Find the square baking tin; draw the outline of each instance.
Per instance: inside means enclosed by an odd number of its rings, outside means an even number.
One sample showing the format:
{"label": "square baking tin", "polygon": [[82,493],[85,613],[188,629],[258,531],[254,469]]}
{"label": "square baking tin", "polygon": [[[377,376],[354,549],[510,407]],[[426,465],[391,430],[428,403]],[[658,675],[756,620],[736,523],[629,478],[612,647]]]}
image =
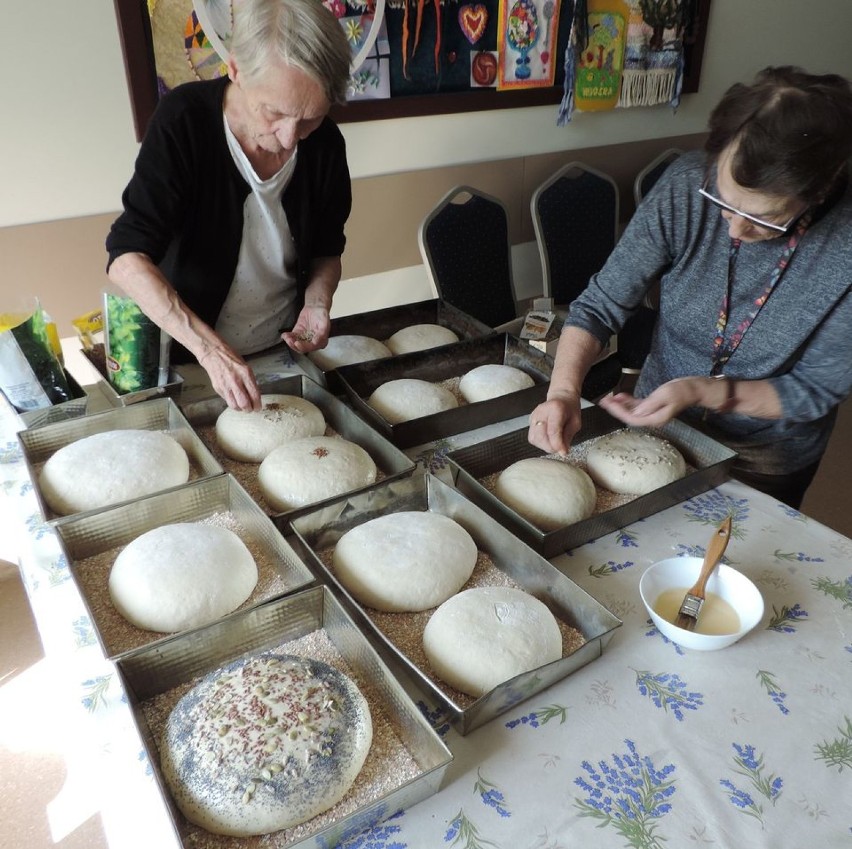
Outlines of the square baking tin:
{"label": "square baking tin", "polygon": [[[400,447],[407,448],[529,413],[540,403],[545,400],[553,364],[552,358],[509,334],[494,334],[487,337],[464,341],[427,350],[339,368],[338,373],[346,393],[357,412],[387,438]],[[463,376],[473,368],[487,364],[500,364],[518,368],[532,377],[534,383],[532,387],[484,401],[461,404],[456,408],[394,424],[389,422],[368,404],[368,399],[379,386],[394,379],[413,378],[436,383]]]}
{"label": "square baking tin", "polygon": [[[208,834],[187,822],[174,805],[159,767],[158,746],[145,715],[145,702],[191,681],[244,655],[263,653],[322,628],[350,669],[358,678],[363,694],[381,707],[397,736],[417,766],[417,776],[400,783],[337,820],[297,840],[277,843],[274,834],[264,838],[263,845],[286,849],[328,849],[370,827],[398,811],[411,806],[437,792],[453,756],[416,707],[346,611],[326,587],[313,587],[259,606],[197,631],[189,632],[118,659],[116,664],[154,771],[155,778],[171,812],[175,833],[186,847],[193,845],[192,832]],[[222,846],[235,846],[234,838],[222,838]],[[216,836],[209,834],[209,845],[215,845]]]}
{"label": "square baking tin", "polygon": [[239,529],[232,528],[251,551],[258,565],[258,584],[250,598],[240,607],[255,606],[278,596],[298,590],[315,582],[314,576],[281,535],[276,527],[232,476],[220,475],[188,484],[183,487],[87,515],[57,525],[56,530],[71,572],[86,606],[95,632],[105,655],[111,659],[138,648],[160,642],[170,636],[137,628],[126,622],[110,602],[106,574],[103,587],[94,583],[95,566],[87,576],[85,561],[98,555],[125,546],[146,532],[164,525],[186,522],[198,522],[220,514],[230,514]]}
{"label": "square baking tin", "polygon": [[96,512],[104,508],[60,517],[47,506],[40,488],[37,467],[44,463],[56,452],[67,445],[94,434],[113,430],[136,429],[166,432],[184,448],[188,456],[190,468],[190,480],[200,479],[222,474],[223,469],[195,433],[187,420],[171,398],[159,398],[124,407],[20,432],[18,437],[42,515],[48,524],[56,525],[75,517]]}
{"label": "square baking tin", "polygon": [[12,404],[4,393],[0,390],[0,399],[21,422],[21,429],[40,427],[51,423],[64,421],[86,415],[89,400],[86,392],[69,372],[63,369],[67,381],[73,397],[66,401],[46,407],[28,410],[20,411]]}
{"label": "square baking tin", "polygon": [[[337,397],[304,375],[292,375],[261,384],[262,394],[280,394],[297,396],[313,403],[322,411],[328,425],[341,437],[360,446],[369,453],[385,481],[412,474],[416,468],[416,463],[362,419]],[[181,407],[189,422],[196,427],[215,425],[216,420],[226,406],[219,395]],[[221,463],[239,480],[245,476],[253,476],[252,482],[256,481],[258,464],[241,463],[221,456]],[[334,499],[323,501],[274,515],[274,520],[280,528],[285,529],[290,519]],[[360,492],[377,484],[370,484],[352,492]],[[210,446],[211,451],[219,450]]]}
{"label": "square baking tin", "polygon": [[[365,336],[384,342],[401,329],[417,324],[436,324],[452,330],[461,340],[472,339],[494,334],[494,329],[450,304],[438,299],[424,301],[385,308],[378,310],[344,316],[331,320],[330,336],[349,335]],[[336,369],[323,370],[308,355],[293,352],[293,358],[307,375],[336,394],[344,391]]]}
{"label": "square baking tin", "polygon": [[[297,518],[292,524],[295,535],[293,547],[325,581],[334,586],[344,599],[356,622],[385,645],[418,688],[432,697],[461,734],[466,734],[548,687],[601,655],[620,622],[611,612],[459,492],[432,475],[421,475],[379,487]],[[568,656],[510,679],[464,707],[451,697],[389,639],[374,622],[368,609],[358,603],[321,559],[319,552],[333,548],[343,534],[366,521],[391,513],[411,510],[436,512],[453,519],[471,535],[479,550],[490,557],[492,564],[528,592],[545,603],[557,619],[581,632],[585,640],[584,644]]]}
{"label": "square baking tin", "polygon": [[[515,462],[526,458],[546,456],[545,452],[529,444],[527,427],[463,448],[448,452],[446,456],[456,487],[484,510],[543,556],[548,559],[647,517],[723,483],[727,478],[736,453],[693,428],[675,420],[661,428],[647,430],[673,444],[683,455],[688,467],[687,474],[682,478],[626,503],[554,531],[543,531],[500,500],[481,483],[482,479],[502,471]],[[573,441],[574,445],[626,427],[600,407],[592,405],[581,410],[582,424]]]}

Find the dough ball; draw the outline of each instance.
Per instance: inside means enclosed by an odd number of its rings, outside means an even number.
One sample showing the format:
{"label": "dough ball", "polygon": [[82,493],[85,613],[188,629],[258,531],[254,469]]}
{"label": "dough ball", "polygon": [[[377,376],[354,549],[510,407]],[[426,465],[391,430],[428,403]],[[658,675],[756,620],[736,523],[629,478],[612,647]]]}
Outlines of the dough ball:
{"label": "dough ball", "polygon": [[613,492],[632,495],[643,495],[682,478],[686,473],[686,465],[683,456],[671,443],[641,430],[623,429],[608,434],[591,443],[587,452],[586,464],[590,475],[598,485]]}
{"label": "dough ball", "polygon": [[480,697],[511,678],[562,658],[561,632],[555,617],[541,601],[521,590],[503,587],[482,587],[465,590],[446,601],[430,617],[423,634],[424,651],[435,674],[452,687],[471,696]]}
{"label": "dough ball", "polygon": [[161,768],[175,802],[188,820],[213,833],[243,837],[270,833],[307,821],[338,803],[353,785],[367,757],[372,741],[372,725],[368,703],[348,676],[321,661],[288,655],[266,654],[234,662],[204,678],[178,702],[168,718],[160,745]]}
{"label": "dough ball", "polygon": [[358,335],[340,335],[329,338],[326,348],[309,352],[308,356],[321,370],[331,370],[340,366],[391,357],[393,353],[385,344],[378,340],[370,337]]}
{"label": "dough ball", "polygon": [[391,424],[395,424],[458,407],[457,398],[447,389],[424,380],[405,378],[388,381],[378,387],[366,402]]}
{"label": "dough ball", "polygon": [[259,466],[258,482],[265,499],[276,511],[284,512],[343,494],[375,482],[378,468],[367,451],[359,445],[339,437],[319,436],[296,440],[273,450]]}
{"label": "dough ball", "polygon": [[313,403],[299,396],[277,394],[261,395],[262,408],[257,411],[240,411],[228,408],[221,413],[216,422],[216,435],[218,443],[224,453],[232,459],[243,462],[261,463],[272,450],[289,441],[305,437],[322,435],[325,431],[326,423],[322,411]]}
{"label": "dough ball", "polygon": [[398,355],[418,351],[425,350],[447,344],[458,342],[459,338],[455,332],[441,325],[425,323],[413,325],[403,328],[392,335],[386,342],[387,346],[394,355]]}
{"label": "dough ball", "polygon": [[596,491],[593,481],[586,472],[579,468],[558,460],[542,457],[519,460],[508,467],[498,476],[494,490],[495,495],[516,512],[540,528],[549,532],[577,522],[590,516],[594,510],[596,502]]}
{"label": "dough ball", "polygon": [[485,364],[472,369],[463,376],[459,384],[459,389],[465,400],[469,403],[487,400],[528,388],[534,386],[534,381],[532,377],[520,369],[510,366],[499,364]]}
{"label": "dough ball", "polygon": [[170,435],[158,431],[123,429],[97,433],[62,447],[47,460],[39,476],[39,485],[45,502],[56,514],[65,515],[92,510],[141,497],[186,483],[190,474],[189,460],[183,447]]}
{"label": "dough ball", "polygon": [[433,512],[402,511],[378,517],[354,528],[343,535],[336,545],[333,556],[333,567],[339,580],[360,603],[378,610],[390,612],[409,612],[427,610],[440,604],[460,589],[470,577],[476,564],[477,550],[476,544],[465,529],[449,517]]}
{"label": "dough ball", "polygon": [[123,549],[114,562],[109,578],[109,593],[118,612],[135,626],[150,631],[171,633],[208,624],[238,608],[251,594],[257,584],[258,574],[254,558],[238,536],[226,528],[199,523],[177,523],[156,528],[139,536]]}

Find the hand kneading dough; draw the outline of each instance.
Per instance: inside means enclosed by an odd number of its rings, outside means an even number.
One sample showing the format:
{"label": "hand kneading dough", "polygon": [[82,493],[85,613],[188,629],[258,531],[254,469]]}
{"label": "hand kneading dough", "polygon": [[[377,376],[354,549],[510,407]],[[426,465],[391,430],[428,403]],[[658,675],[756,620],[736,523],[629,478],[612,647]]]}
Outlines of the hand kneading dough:
{"label": "hand kneading dough", "polygon": [[160,746],[162,772],[175,801],[187,819],[213,833],[243,837],[270,833],[307,821],[341,801],[355,781],[367,757],[372,741],[372,724],[368,704],[354,683],[343,673],[322,662],[290,655],[266,654],[234,662],[204,678],[179,701],[169,716]]}
{"label": "hand kneading dough", "polygon": [[333,556],[333,567],[339,580],[360,603],[378,610],[390,612],[410,612],[427,610],[440,604],[460,589],[470,577],[476,564],[477,550],[476,544],[465,529],[449,517],[433,512],[402,511],[378,517],[354,528],[343,535],[336,545]]}
{"label": "hand kneading dough", "polygon": [[403,378],[386,382],[377,388],[366,402],[389,422],[395,424],[458,407],[457,398],[447,389],[424,380]]}
{"label": "hand kneading dough", "polygon": [[471,696],[480,697],[502,683],[524,672],[537,668],[562,657],[561,631],[553,615],[542,602],[521,590],[503,587],[481,587],[463,591],[442,604],[429,619],[423,634],[424,651],[435,674],[452,687]]}
{"label": "hand kneading dough", "polygon": [[588,448],[586,462],[589,473],[598,485],[616,493],[635,495],[643,495],[681,478],[686,474],[686,465],[683,457],[677,449],[668,442],[643,431],[626,429],[613,432],[593,442]]}
{"label": "hand kneading dough", "polygon": [[341,335],[330,337],[325,348],[309,352],[308,357],[320,368],[324,370],[330,370],[340,366],[391,357],[392,353],[388,347],[378,340],[370,337],[357,335]]}
{"label": "hand kneading dough", "polygon": [[134,499],[186,483],[191,472],[186,451],[170,435],[157,431],[124,429],[97,433],[64,446],[48,459],[40,473],[39,482],[44,500],[55,513],[62,515],[91,510]]}
{"label": "hand kneading dough", "polygon": [[534,381],[532,377],[520,369],[510,366],[499,364],[485,364],[477,367],[467,372],[460,380],[459,389],[466,401],[470,403],[491,399],[528,388],[534,386]]}
{"label": "hand kneading dough", "polygon": [[262,409],[257,411],[240,411],[228,408],[221,413],[216,422],[216,435],[219,446],[227,456],[237,461],[259,463],[274,449],[288,441],[305,437],[322,435],[325,431],[326,423],[322,411],[313,403],[299,396],[277,394],[261,395]]}
{"label": "hand kneading dough", "polygon": [[238,536],[226,528],[198,523],[177,523],[156,528],[139,536],[124,548],[116,559],[109,576],[109,593],[118,612],[137,627],[156,632],[171,633],[207,624],[236,609],[250,596],[257,582],[258,574],[254,558]]}
{"label": "hand kneading dough", "polygon": [[537,526],[547,531],[556,530],[591,516],[596,503],[596,491],[593,481],[586,472],[581,469],[559,460],[542,457],[519,460],[501,472],[495,484],[494,494],[511,508]]}
{"label": "hand kneading dough", "polygon": [[258,482],[265,499],[276,510],[284,512],[349,492],[375,482],[377,473],[376,463],[361,446],[339,437],[317,436],[294,441],[273,450],[259,466]]}
{"label": "hand kneading dough", "polygon": [[396,355],[429,349],[443,345],[458,342],[459,338],[455,332],[444,326],[435,324],[417,324],[402,329],[393,334],[386,343],[391,352]]}

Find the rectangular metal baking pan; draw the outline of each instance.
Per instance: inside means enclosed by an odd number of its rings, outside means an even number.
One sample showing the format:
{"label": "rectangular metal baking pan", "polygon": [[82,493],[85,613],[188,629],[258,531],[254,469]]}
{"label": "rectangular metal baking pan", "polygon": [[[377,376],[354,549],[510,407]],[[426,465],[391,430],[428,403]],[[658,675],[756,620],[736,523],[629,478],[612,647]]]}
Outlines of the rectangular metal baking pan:
{"label": "rectangular metal baking pan", "polygon": [[[230,513],[240,526],[239,536],[260,562],[258,587],[241,609],[263,603],[275,597],[301,589],[315,582],[314,576],[285,540],[272,522],[231,475],[220,475],[215,477],[197,481],[175,490],[146,497],[57,525],[56,530],[74,580],[86,605],[94,630],[105,655],[111,659],[143,646],[161,642],[169,636],[131,627],[113,608],[96,604],[88,588],[93,586],[91,578],[86,580],[83,561],[105,552],[125,546],[144,533],[160,526],[184,522],[198,522],[219,513]],[[107,602],[107,587],[97,589],[101,603]]]}
{"label": "rectangular metal baking pan", "polygon": [[113,387],[105,370],[105,355],[103,343],[97,343],[94,350],[81,349],[81,353],[97,372],[103,385],[101,389],[103,393],[109,400],[112,406],[126,406],[154,398],[163,397],[179,398],[184,380],[174,368],[169,368],[168,381],[164,384],[121,394]]}
{"label": "rectangular metal baking pan", "polygon": [[[548,687],[601,655],[620,622],[611,612],[459,492],[432,475],[423,475],[386,485],[293,520],[293,548],[344,598],[356,621],[391,651],[396,660],[422,691],[430,695],[461,734],[466,734]],[[320,558],[318,552],[332,548],[348,530],[379,516],[406,510],[432,511],[452,518],[469,532],[479,550],[489,555],[493,564],[549,607],[557,618],[580,631],[586,640],[585,644],[568,656],[511,679],[465,707],[456,703],[386,637],[374,623],[367,610],[357,602]]]}
{"label": "rectangular metal baking pan", "polygon": [[69,372],[63,369],[66,378],[73,397],[67,401],[41,408],[23,411],[18,411],[1,390],[0,399],[20,421],[22,429],[39,427],[56,422],[64,421],[86,415],[89,400],[86,392]]}
{"label": "rectangular metal baking pan", "polygon": [[[416,468],[416,463],[392,443],[371,427],[341,400],[306,376],[297,374],[264,383],[260,387],[263,394],[281,394],[298,396],[313,403],[322,411],[328,425],[342,437],[361,446],[368,452],[386,481],[412,474]],[[219,415],[225,408],[225,403],[219,395],[181,407],[189,422],[196,427],[214,425]],[[209,445],[210,449],[219,462],[239,480],[245,475],[257,475],[257,465],[233,461],[221,454],[216,446]],[[290,519],[315,508],[326,502],[318,502],[312,505],[272,515],[277,526],[285,531]],[[361,491],[376,485],[371,484],[354,491]],[[261,507],[267,506],[260,499]]]}
{"label": "rectangular metal baking pan", "polygon": [[[493,495],[480,481],[522,459],[545,456],[544,452],[528,443],[526,427],[446,454],[446,458],[457,488],[503,525],[510,529],[535,550],[548,559],[647,517],[723,483],[736,456],[735,452],[684,423],[674,420],[662,428],[650,431],[671,442],[683,455],[688,466],[692,467],[683,478],[624,504],[555,531],[547,532],[541,530]],[[597,405],[581,410],[582,424],[573,441],[574,445],[626,427]]]}
{"label": "rectangular metal baking pan", "polygon": [[[494,334],[489,336],[386,359],[340,367],[338,372],[346,393],[357,412],[397,446],[407,448],[508,419],[530,412],[545,399],[553,364],[552,358],[509,334]],[[531,376],[535,383],[530,388],[488,400],[460,406],[446,411],[395,424],[389,422],[368,404],[368,398],[381,385],[394,379],[413,378],[437,383],[464,375],[473,368],[485,364],[501,364],[519,368]]]}
{"label": "rectangular metal baking pan", "polygon": [[[330,335],[357,335],[366,336],[384,342],[399,330],[415,324],[437,324],[454,331],[460,340],[477,338],[495,334],[492,328],[454,306],[439,299],[435,299],[334,318],[331,322]],[[307,355],[293,352],[293,359],[307,375],[336,394],[340,394],[344,391],[336,369],[326,370],[321,368]]]}
{"label": "rectangular metal baking pan", "polygon": [[[158,748],[143,713],[143,702],[207,673],[246,654],[260,653],[322,628],[352,671],[366,682],[377,702],[381,704],[392,726],[420,770],[419,775],[337,821],[295,842],[277,844],[271,835],[263,843],[280,849],[326,849],[354,836],[392,814],[428,798],[438,790],[453,756],[413,703],[372,646],[327,588],[315,587],[270,602],[200,630],[176,637],[150,648],[121,657],[116,663],[159,787],[169,807],[176,836],[188,847],[194,843],[184,842],[189,826],[173,803],[159,767]],[[234,845],[232,838],[224,838],[224,845]]]}
{"label": "rectangular metal baking pan", "polygon": [[47,523],[56,525],[75,517],[99,511],[91,511],[59,517],[45,503],[39,484],[36,467],[45,462],[60,449],[74,442],[97,433],[122,429],[140,429],[168,432],[186,451],[190,466],[190,481],[222,474],[223,469],[197,435],[171,398],[158,398],[132,405],[20,432],[18,437],[42,515]]}

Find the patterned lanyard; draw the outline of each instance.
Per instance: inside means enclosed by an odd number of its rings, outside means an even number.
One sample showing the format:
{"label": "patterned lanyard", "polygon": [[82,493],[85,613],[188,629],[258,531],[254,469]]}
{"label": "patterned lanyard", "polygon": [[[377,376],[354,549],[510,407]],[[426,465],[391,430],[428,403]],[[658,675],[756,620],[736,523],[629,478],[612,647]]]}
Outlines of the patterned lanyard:
{"label": "patterned lanyard", "polygon": [[800,218],[788,240],[762,292],[754,301],[754,308],[738,325],[728,340],[724,339],[729,316],[729,310],[736,264],[741,243],[741,239],[732,239],[729,250],[727,284],[716,325],[716,330],[714,339],[711,376],[721,374],[723,369],[741,342],[743,337],[766,302],[788,266],[799,243],[811,221],[811,213],[807,212]]}

